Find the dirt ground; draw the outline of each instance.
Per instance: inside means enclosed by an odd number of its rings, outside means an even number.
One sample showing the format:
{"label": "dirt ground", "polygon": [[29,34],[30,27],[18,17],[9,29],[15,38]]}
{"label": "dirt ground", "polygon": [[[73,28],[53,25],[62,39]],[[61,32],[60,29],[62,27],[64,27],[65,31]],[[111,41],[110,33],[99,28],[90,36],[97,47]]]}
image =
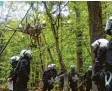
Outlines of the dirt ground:
{"label": "dirt ground", "polygon": [[10,91],[7,89],[1,89],[0,87],[0,91]]}

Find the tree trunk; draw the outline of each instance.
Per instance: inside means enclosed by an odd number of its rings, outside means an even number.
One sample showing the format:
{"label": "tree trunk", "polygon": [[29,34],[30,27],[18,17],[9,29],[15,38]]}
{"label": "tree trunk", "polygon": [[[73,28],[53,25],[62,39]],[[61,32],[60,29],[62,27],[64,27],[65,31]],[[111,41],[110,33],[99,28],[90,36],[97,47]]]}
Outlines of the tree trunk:
{"label": "tree trunk", "polygon": [[[82,53],[82,42],[81,44],[82,40],[82,32],[80,28],[80,26],[75,26],[77,27],[77,31],[75,32],[76,36],[76,40],[77,38],[76,43],[76,47],[77,61],[77,66],[78,72],[82,71],[83,66]],[[75,7],[76,19],[76,23],[79,24],[80,24],[80,10],[79,12],[78,8]]]}
{"label": "tree trunk", "polygon": [[88,6],[89,18],[89,26],[91,39],[90,42],[92,43],[97,39],[106,37],[104,36],[105,34],[104,30],[103,32],[102,18],[102,11],[101,2],[99,1],[89,1],[87,2]]}
{"label": "tree trunk", "polygon": [[[101,2],[102,8],[102,20],[103,30],[105,30],[105,28],[108,16],[106,11],[107,7],[108,7],[106,2]],[[106,37],[106,33],[105,32],[104,37]]]}
{"label": "tree trunk", "polygon": [[[48,8],[46,2],[43,2],[44,6],[46,10],[46,12],[49,18],[51,25],[51,29],[54,37],[56,48],[56,50],[59,62],[61,68],[65,73],[67,71],[66,67],[62,59],[62,56],[59,45],[59,37],[58,36],[59,26],[56,26],[56,24],[54,24],[54,19],[53,19],[51,14],[50,13]],[[57,23],[56,21],[55,23]],[[58,22],[59,24],[59,21]]]}
{"label": "tree trunk", "polygon": [[0,53],[2,51],[3,47],[3,41],[4,43],[2,31],[0,31]]}
{"label": "tree trunk", "polygon": [[[88,1],[87,3],[88,7],[89,17],[89,27],[90,39],[90,43],[92,43],[96,40],[100,38],[104,38],[105,36],[105,34],[103,30],[102,21],[102,11],[101,2],[99,1]],[[92,91],[97,91],[96,85],[92,84]],[[93,62],[94,64],[94,57],[92,56]],[[94,69],[92,73],[93,73],[92,76],[94,73]],[[92,49],[92,54],[93,55],[93,50]]]}
{"label": "tree trunk", "polygon": [[[76,48],[77,62],[77,68],[78,72],[81,72],[79,73],[83,72],[83,65],[82,52],[82,32],[80,26],[79,26],[80,24],[80,12],[78,8],[79,7],[75,7],[74,5],[76,16],[76,24],[79,24],[79,25],[78,25],[76,26],[77,30],[75,33],[76,35]],[[79,91],[82,91],[83,89],[82,85],[79,89]],[[77,4],[77,6],[78,6],[78,5]],[[79,82],[79,84],[80,84],[80,83]]]}
{"label": "tree trunk", "polygon": [[[1,52],[4,46],[4,37],[2,31],[0,31],[0,52]],[[2,61],[2,59],[4,55],[2,54],[0,57],[1,62],[0,60],[1,63]],[[2,69],[3,68],[0,68],[0,72]],[[0,64],[0,66],[1,66],[1,65]]]}
{"label": "tree trunk", "polygon": [[41,42],[41,37],[37,37],[37,40],[39,48],[39,54],[41,65],[42,71],[43,73],[45,68],[44,67],[42,56],[41,47],[40,47],[42,40]]}
{"label": "tree trunk", "polygon": [[68,83],[69,81],[68,82],[69,78],[68,80],[69,74],[66,72],[64,76],[64,86],[63,91],[70,91],[70,88]]}
{"label": "tree trunk", "polygon": [[50,49],[47,42],[44,34],[43,33],[42,31],[42,35],[45,43],[47,47],[47,50],[49,54],[51,61],[54,63],[53,57]]}
{"label": "tree trunk", "polygon": [[[56,48],[56,50],[58,58],[59,63],[61,68],[64,73],[67,73],[67,69],[64,63],[62,58],[62,54],[60,50],[59,41],[59,37],[58,33],[60,25],[60,17],[61,19],[60,14],[60,8],[61,2],[57,3],[59,4],[59,14],[57,15],[57,19],[55,20],[50,13],[48,8],[46,2],[43,2],[44,6],[46,10],[46,12],[49,18],[51,25],[51,29],[54,37]],[[69,91],[68,82],[68,75],[65,75],[64,78],[64,86],[63,91]]]}

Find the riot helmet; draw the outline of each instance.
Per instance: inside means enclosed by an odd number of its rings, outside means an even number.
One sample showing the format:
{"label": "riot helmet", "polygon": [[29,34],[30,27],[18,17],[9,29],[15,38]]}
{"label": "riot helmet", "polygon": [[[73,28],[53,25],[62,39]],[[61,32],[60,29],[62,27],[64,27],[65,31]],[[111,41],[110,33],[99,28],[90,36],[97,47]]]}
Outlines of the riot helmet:
{"label": "riot helmet", "polygon": [[20,58],[19,56],[13,56],[10,58],[10,62],[13,68],[15,68]]}
{"label": "riot helmet", "polygon": [[95,51],[99,46],[99,48],[103,47],[107,47],[108,45],[109,40],[108,42],[108,40],[101,38],[103,39],[99,39],[92,43],[91,45],[94,49]]}
{"label": "riot helmet", "polygon": [[71,74],[74,75],[75,73],[75,65],[71,65],[70,67],[71,71]]}
{"label": "riot helmet", "polygon": [[31,56],[32,52],[29,50],[25,50],[27,49],[23,50],[20,52],[20,57],[23,57],[31,59],[32,58],[32,54]]}
{"label": "riot helmet", "polygon": [[92,71],[92,66],[90,66],[89,65],[88,70]]}

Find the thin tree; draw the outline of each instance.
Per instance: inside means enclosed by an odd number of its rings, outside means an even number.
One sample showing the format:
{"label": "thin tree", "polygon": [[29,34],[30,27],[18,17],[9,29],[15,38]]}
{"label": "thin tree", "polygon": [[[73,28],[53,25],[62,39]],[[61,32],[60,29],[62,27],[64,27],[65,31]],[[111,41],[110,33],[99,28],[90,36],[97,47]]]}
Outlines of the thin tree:
{"label": "thin tree", "polygon": [[[58,12],[59,12],[56,18],[53,18],[52,14],[50,12],[49,6],[48,6],[48,2],[44,2],[43,3],[48,17],[50,21],[51,28],[55,42],[56,50],[58,58],[59,63],[61,68],[65,74],[64,77],[64,86],[63,91],[69,91],[68,78],[67,68],[66,67],[63,61],[62,55],[59,44],[59,32],[61,17],[61,6],[62,2],[58,1],[60,2],[57,2],[58,8]],[[53,5],[52,2],[49,2],[49,5],[53,6],[51,5]],[[52,6],[51,8],[52,11]]]}
{"label": "thin tree", "polygon": [[[102,18],[102,11],[101,2],[99,1],[88,1],[87,3],[88,7],[89,19],[89,27],[90,39],[90,43],[92,43],[96,40],[100,38],[104,38],[105,36],[104,29],[103,31]],[[93,91],[97,91],[96,87],[93,83],[92,90]],[[93,64],[94,62],[94,56],[92,56],[93,58]],[[93,49],[92,52],[93,54]],[[94,75],[94,70],[93,73]]]}
{"label": "thin tree", "polygon": [[[44,6],[46,10],[46,12],[49,18],[51,24],[51,29],[54,37],[54,36],[55,44],[56,45],[56,52],[57,52],[58,60],[59,60],[60,66],[63,71],[66,72],[66,67],[63,61],[63,63],[62,54],[60,50],[60,46],[59,46],[59,34],[58,34],[58,31],[59,31],[59,26],[60,26],[60,13],[59,14],[57,18],[57,20],[54,20],[52,14],[49,12],[49,9],[46,2],[43,2],[44,3]],[[59,5],[59,7],[61,6]],[[59,12],[60,12],[60,11]]]}
{"label": "thin tree", "polygon": [[[82,32],[80,26],[78,26],[80,25],[76,26],[77,30],[75,33],[77,39],[76,42],[76,48],[77,52],[76,50],[77,58],[77,68],[79,72],[80,72],[80,71],[83,67],[82,53],[82,42],[81,44],[82,40]],[[74,6],[76,17],[76,23],[79,24],[80,24],[80,10],[78,9],[79,8]]]}

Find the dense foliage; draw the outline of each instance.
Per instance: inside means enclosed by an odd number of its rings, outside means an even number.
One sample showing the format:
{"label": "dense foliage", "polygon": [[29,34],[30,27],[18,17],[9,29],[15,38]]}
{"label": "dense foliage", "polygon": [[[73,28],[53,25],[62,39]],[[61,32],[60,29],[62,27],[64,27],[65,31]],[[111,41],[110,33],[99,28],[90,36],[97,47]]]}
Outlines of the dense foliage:
{"label": "dense foliage", "polygon": [[[41,23],[45,20],[46,21],[46,25],[42,31],[42,33],[39,37],[40,43],[36,42],[33,47],[30,47],[31,40],[32,40],[30,35],[20,32],[17,28],[19,24],[18,22],[20,22],[24,16],[24,11],[26,14],[27,10],[26,7],[29,8],[32,2],[15,2],[11,3],[11,2],[4,2],[4,6],[7,3],[9,6],[8,6],[4,8],[10,8],[9,15],[11,16],[11,17],[7,19],[6,24],[8,26],[16,30],[17,30],[10,42],[8,44],[4,51],[0,57],[0,83],[2,87],[7,87],[7,79],[10,69],[10,64],[9,60],[11,56],[15,55],[19,55],[19,53],[22,49],[26,49],[28,48],[32,50],[33,54],[33,59],[31,62],[31,74],[30,78],[29,87],[36,85],[41,78],[42,72],[42,67],[43,65],[45,70],[47,66],[47,64],[52,62],[48,51],[48,47],[50,49],[54,62],[56,65],[56,69],[59,71],[60,67],[56,51],[55,40],[52,31],[51,26],[51,22],[48,17],[44,7],[43,2],[34,2],[34,6],[29,12],[27,15],[27,22],[26,22],[26,17],[23,21],[22,23],[23,27],[27,23],[30,23],[32,26],[36,20],[36,23]],[[51,1],[47,2],[47,3],[49,10],[49,11],[53,17],[51,17],[55,20],[58,19],[59,13],[59,4],[61,4],[61,9],[59,25],[58,34],[59,44],[63,59],[64,64],[66,65],[68,71],[69,69],[71,64],[77,65],[76,46],[76,40],[81,41],[82,47],[82,53],[83,69],[81,73],[83,74],[87,70],[88,66],[92,64],[91,54],[90,39],[89,29],[88,18],[88,13],[87,2],[83,1],[84,2],[73,1],[75,2],[68,1],[70,2],[49,2]],[[4,22],[1,22],[0,30],[2,33],[0,40],[4,39],[3,40],[2,44],[5,46],[7,42],[13,34],[14,30],[8,29],[10,28],[5,27]],[[103,7],[102,5],[103,14],[106,13],[106,17],[104,17],[104,23],[105,23],[107,18],[111,15],[111,2],[102,2]],[[81,40],[77,38],[76,35],[79,31],[80,29],[82,32]],[[76,11],[80,12],[80,16],[78,22],[77,19]],[[13,4],[11,8],[10,4]],[[18,16],[14,15],[18,14]],[[18,10],[18,13],[14,13],[17,12]],[[20,9],[17,8],[20,7]],[[44,34],[45,38],[43,36]]]}

